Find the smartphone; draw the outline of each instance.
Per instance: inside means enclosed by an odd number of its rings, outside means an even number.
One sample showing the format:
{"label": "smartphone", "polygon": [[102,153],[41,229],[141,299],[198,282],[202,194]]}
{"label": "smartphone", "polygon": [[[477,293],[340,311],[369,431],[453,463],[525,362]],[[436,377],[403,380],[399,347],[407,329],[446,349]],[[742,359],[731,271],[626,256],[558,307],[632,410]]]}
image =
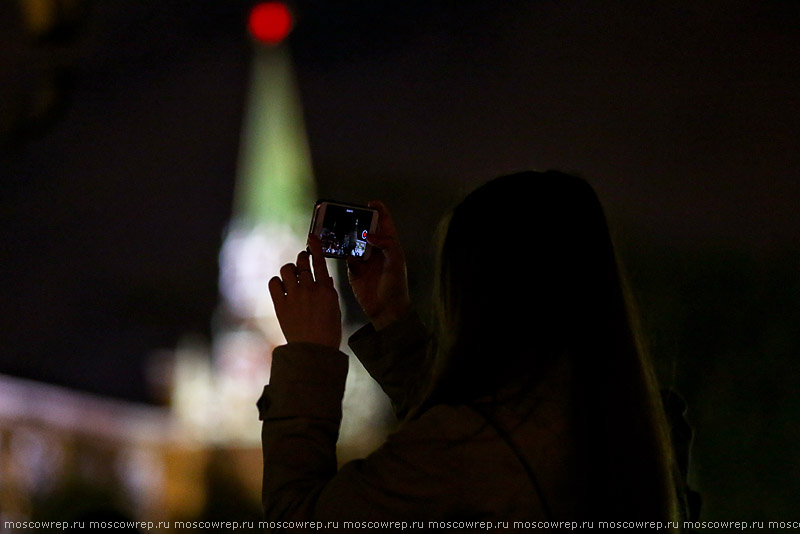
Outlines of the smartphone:
{"label": "smartphone", "polygon": [[340,259],[354,258],[365,262],[369,257],[371,249],[366,240],[368,234],[375,232],[378,222],[378,212],[374,209],[353,204],[324,200],[318,200],[315,205],[312,219],[310,232],[318,236],[322,242],[323,256]]}

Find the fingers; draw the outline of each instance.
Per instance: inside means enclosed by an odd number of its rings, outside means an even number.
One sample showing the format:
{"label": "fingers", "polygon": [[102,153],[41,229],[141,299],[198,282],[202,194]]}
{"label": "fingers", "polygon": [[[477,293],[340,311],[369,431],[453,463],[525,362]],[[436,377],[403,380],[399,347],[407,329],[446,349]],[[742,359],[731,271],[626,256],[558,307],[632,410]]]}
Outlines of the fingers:
{"label": "fingers", "polygon": [[346,263],[348,271],[348,274],[351,278],[360,276],[363,271],[363,266],[364,262],[353,258],[347,258]]}
{"label": "fingers", "polygon": [[329,275],[325,258],[323,255],[322,244],[318,236],[310,234],[308,238],[308,244],[310,249],[314,270],[314,275],[317,282],[324,283],[333,282]]}
{"label": "fingers", "polygon": [[308,251],[302,251],[298,254],[296,263],[297,267],[297,278],[299,283],[313,283],[314,279],[311,269]]}
{"label": "fingers", "polygon": [[382,202],[378,200],[373,200],[368,203],[369,207],[376,209],[379,215],[378,224],[378,231],[374,234],[368,234],[367,239],[368,243],[382,251],[383,255],[390,264],[399,261],[403,261],[403,253],[398,241],[396,227],[392,217],[386,205]]}
{"label": "fingers", "polygon": [[381,234],[367,234],[367,240],[369,244],[381,250],[392,248],[396,244],[396,240],[393,236],[389,235]]}
{"label": "fingers", "polygon": [[369,201],[368,206],[377,210],[379,215],[378,222],[378,231],[379,235],[396,237],[397,234],[395,225],[392,217],[388,209],[384,203],[378,200]]}
{"label": "fingers", "polygon": [[300,342],[313,343],[338,348],[341,342],[341,311],[339,307],[338,294],[324,267],[317,267],[319,274],[324,275],[327,283],[319,284],[315,282],[311,267],[312,258],[307,251],[301,251],[297,256],[296,263],[287,263],[281,267],[279,275],[271,278],[268,283],[268,289],[274,304],[277,318],[287,343]]}
{"label": "fingers", "polygon": [[282,281],[278,276],[275,276],[269,280],[268,284],[268,288],[274,305],[277,311],[280,306],[281,308],[286,298],[285,288]]}
{"label": "fingers", "polygon": [[[280,270],[280,277],[274,277],[269,281],[268,286],[272,299],[276,307],[288,297],[292,296],[300,287],[307,287],[316,281],[326,284],[332,284],[332,278],[330,278],[322,251],[322,247],[318,237],[309,235],[309,247],[312,253],[305,250],[298,253],[296,264],[288,263],[282,266]],[[312,273],[311,263],[312,259],[314,268]]]}
{"label": "fingers", "polygon": [[372,246],[380,250],[383,254],[389,264],[393,264],[394,262],[403,261],[403,253],[397,241],[393,235],[387,235],[383,234],[379,235],[369,234],[367,237],[367,242]]}
{"label": "fingers", "polygon": [[282,280],[283,286],[287,295],[292,295],[297,287],[297,268],[293,263],[288,263],[281,267],[280,272],[280,276]]}

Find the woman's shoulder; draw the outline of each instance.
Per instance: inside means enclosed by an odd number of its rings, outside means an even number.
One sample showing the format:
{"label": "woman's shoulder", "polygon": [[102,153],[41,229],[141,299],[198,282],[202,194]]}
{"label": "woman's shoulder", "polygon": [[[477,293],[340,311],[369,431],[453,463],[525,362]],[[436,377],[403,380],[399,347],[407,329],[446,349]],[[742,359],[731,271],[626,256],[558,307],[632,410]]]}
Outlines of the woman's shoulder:
{"label": "woman's shoulder", "polygon": [[485,425],[485,421],[478,411],[466,405],[458,405],[440,404],[430,408],[420,415],[412,419],[403,422],[397,430],[389,437],[390,441],[401,443],[420,441],[442,444],[452,443],[457,444],[478,436]]}
{"label": "woman's shoulder", "polygon": [[[530,489],[530,482],[517,456],[483,414],[470,405],[442,405],[432,407],[416,419],[406,422],[386,443],[384,453],[398,459],[408,472],[425,472],[427,481],[435,480],[440,487],[452,488],[454,501],[452,505],[457,511],[470,517],[491,517],[536,518],[543,517],[536,496]],[[520,445],[529,445],[528,429],[512,423],[514,438],[520,438]],[[517,422],[514,413],[503,410],[504,423]],[[551,484],[551,475],[547,473],[544,480]],[[525,450],[526,457],[532,451]]]}

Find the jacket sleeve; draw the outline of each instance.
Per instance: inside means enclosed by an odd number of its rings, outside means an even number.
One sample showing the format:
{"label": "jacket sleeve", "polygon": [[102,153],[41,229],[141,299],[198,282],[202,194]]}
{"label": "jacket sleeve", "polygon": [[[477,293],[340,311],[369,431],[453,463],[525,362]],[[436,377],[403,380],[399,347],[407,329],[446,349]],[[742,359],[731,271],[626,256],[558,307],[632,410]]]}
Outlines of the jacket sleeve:
{"label": "jacket sleeve", "polygon": [[350,337],[348,344],[369,373],[378,383],[389,398],[398,418],[402,419],[420,398],[423,386],[426,382],[427,364],[427,356],[432,337],[416,312],[411,312],[407,316],[384,329],[377,331],[369,324],[363,327]]}
{"label": "jacket sleeve", "polygon": [[[264,467],[262,498],[267,521],[353,520],[357,521],[436,517],[443,507],[453,507],[458,500],[458,490],[448,483],[450,473],[456,472],[457,455],[453,455],[450,441],[441,435],[441,426],[420,420],[391,436],[386,443],[366,459],[349,462],[337,470],[336,450],[347,365],[347,356],[335,349],[309,344],[290,344],[274,349],[271,382],[259,401],[259,412],[263,421],[262,436]],[[449,496],[443,502],[441,494]]]}
{"label": "jacket sleeve", "polygon": [[268,519],[294,514],[297,510],[309,508],[323,482],[334,476],[337,470],[335,449],[341,418],[341,406],[348,366],[347,356],[336,349],[308,343],[291,343],[274,349],[270,382],[258,402],[259,418],[263,420],[262,430],[263,474],[262,499]]}

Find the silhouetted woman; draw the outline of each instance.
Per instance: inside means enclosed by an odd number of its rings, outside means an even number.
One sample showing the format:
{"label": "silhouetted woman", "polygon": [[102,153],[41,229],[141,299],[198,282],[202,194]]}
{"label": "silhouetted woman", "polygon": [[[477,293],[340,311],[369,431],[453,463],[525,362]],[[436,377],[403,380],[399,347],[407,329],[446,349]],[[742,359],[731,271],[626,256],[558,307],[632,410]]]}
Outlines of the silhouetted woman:
{"label": "silhouetted woman", "polygon": [[271,382],[259,404],[263,421],[264,504],[268,520],[451,521],[456,527],[470,527],[470,521],[604,521],[678,521],[677,478],[668,427],[653,371],[639,344],[603,211],[593,189],[582,179],[552,171],[544,173],[527,172],[496,178],[471,193],[453,210],[445,222],[437,269],[434,334],[430,335],[411,306],[406,279],[406,265],[391,216],[383,203],[371,203],[380,213],[378,234],[368,238],[375,249],[368,263],[350,262],[349,278],[355,295],[371,322],[348,340],[351,348],[388,395],[402,424],[375,453],[337,468],[335,451],[348,358],[340,352],[341,324],[338,299],[316,239],[309,238],[311,257],[303,251],[270,282],[270,290],[287,344],[274,350]]}

